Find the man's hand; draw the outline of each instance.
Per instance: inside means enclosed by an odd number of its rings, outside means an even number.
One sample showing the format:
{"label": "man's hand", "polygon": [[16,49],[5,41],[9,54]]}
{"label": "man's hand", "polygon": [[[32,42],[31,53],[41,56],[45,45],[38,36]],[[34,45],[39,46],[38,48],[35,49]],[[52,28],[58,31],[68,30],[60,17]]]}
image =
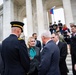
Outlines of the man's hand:
{"label": "man's hand", "polygon": [[75,72],[76,70],[76,63],[74,66]]}

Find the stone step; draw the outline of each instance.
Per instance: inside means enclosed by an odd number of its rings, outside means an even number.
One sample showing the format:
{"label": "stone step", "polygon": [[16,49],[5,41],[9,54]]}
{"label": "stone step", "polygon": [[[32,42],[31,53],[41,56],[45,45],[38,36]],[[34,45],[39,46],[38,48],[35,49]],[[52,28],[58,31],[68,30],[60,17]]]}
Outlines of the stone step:
{"label": "stone step", "polygon": [[68,65],[72,65],[72,62],[71,61],[67,61],[66,62]]}
{"label": "stone step", "polygon": [[66,63],[69,71],[68,75],[73,75],[72,72],[72,67],[71,56],[72,55],[68,54],[66,59]]}
{"label": "stone step", "polygon": [[70,53],[69,55],[68,53],[67,57],[71,57]]}
{"label": "stone step", "polygon": [[68,75],[74,75],[72,73],[68,73]]}
{"label": "stone step", "polygon": [[66,61],[71,62],[73,61],[69,58],[70,59],[66,59]]}
{"label": "stone step", "polygon": [[67,66],[69,71],[72,72],[72,67],[68,66]]}

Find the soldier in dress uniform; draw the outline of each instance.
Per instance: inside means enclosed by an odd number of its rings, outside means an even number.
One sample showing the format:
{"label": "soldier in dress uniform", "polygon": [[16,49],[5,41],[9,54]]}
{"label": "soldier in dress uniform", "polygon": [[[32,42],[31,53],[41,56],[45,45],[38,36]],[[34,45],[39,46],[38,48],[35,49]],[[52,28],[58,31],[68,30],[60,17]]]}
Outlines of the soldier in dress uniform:
{"label": "soldier in dress uniform", "polygon": [[2,45],[2,49],[1,54],[3,61],[4,66],[4,70],[3,75],[27,75],[27,73],[29,69],[30,65],[29,67],[30,63],[30,60],[28,54],[26,45],[23,44],[25,43],[20,42],[18,39],[18,38],[23,31],[23,29],[24,23],[17,21],[13,21],[9,23],[11,24],[11,30],[12,32],[7,38],[3,40]]}

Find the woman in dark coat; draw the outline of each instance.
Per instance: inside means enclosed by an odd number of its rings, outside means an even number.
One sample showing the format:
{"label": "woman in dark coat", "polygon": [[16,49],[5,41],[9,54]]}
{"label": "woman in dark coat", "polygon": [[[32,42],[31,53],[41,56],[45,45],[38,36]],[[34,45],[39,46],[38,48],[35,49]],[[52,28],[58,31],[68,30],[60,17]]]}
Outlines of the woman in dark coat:
{"label": "woman in dark coat", "polygon": [[30,69],[28,73],[28,75],[38,75],[38,70],[40,59],[40,49],[39,48],[35,46],[35,39],[33,37],[29,37],[28,42],[28,52],[30,59],[31,63],[30,61]]}

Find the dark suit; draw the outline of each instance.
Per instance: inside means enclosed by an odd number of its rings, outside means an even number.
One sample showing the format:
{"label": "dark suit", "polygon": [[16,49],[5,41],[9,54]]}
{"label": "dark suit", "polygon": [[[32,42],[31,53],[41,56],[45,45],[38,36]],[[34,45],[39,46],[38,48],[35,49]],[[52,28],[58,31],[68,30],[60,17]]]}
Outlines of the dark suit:
{"label": "dark suit", "polygon": [[2,73],[3,69],[3,64],[1,56],[2,44],[0,42],[0,75]]}
{"label": "dark suit", "polygon": [[38,75],[60,75],[59,66],[60,52],[58,46],[56,46],[56,45],[52,40],[50,41],[46,44],[45,45],[43,48],[41,55],[41,62],[39,66],[39,71]]}
{"label": "dark suit", "polygon": [[72,64],[73,75],[76,75],[76,71],[74,70],[74,66],[76,63],[76,35],[74,36],[72,36],[70,40],[71,40],[70,45],[71,43],[71,52]]}
{"label": "dark suit", "polygon": [[58,46],[60,50],[60,59],[59,66],[61,75],[67,75],[67,69],[66,63],[65,59],[66,61],[67,51],[67,44],[63,42],[60,42],[59,40],[58,45]]}
{"label": "dark suit", "polygon": [[36,47],[39,47],[41,50],[41,42],[38,40],[36,40]]}
{"label": "dark suit", "polygon": [[27,50],[26,46],[22,45],[19,41],[16,35],[12,34],[2,42],[2,49],[1,53],[4,65],[4,75],[26,75],[27,71],[28,73],[30,62],[27,51],[26,48]]}
{"label": "dark suit", "polygon": [[2,63],[1,53],[2,47],[0,43],[0,74],[1,72],[1,61]]}

